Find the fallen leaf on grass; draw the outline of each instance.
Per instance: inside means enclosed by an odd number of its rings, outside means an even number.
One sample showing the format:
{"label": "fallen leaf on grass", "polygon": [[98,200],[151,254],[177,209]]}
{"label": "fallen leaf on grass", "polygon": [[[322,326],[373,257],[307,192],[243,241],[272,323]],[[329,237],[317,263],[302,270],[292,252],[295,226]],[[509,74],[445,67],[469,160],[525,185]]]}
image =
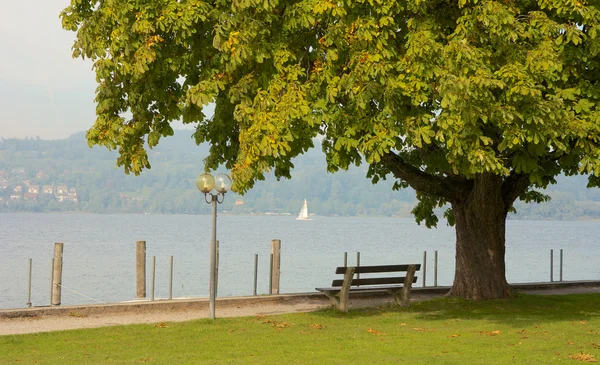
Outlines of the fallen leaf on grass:
{"label": "fallen leaf on grass", "polygon": [[482,335],[495,336],[502,334],[500,333],[503,333],[499,330],[496,330],[494,331],[488,332],[482,331],[478,332]]}
{"label": "fallen leaf on grass", "polygon": [[279,322],[268,320],[266,320],[262,323],[265,324],[271,324],[271,326],[275,327],[277,330],[290,327],[290,325],[286,322]]}
{"label": "fallen leaf on grass", "polygon": [[315,323],[314,323],[309,326],[313,327],[315,329],[319,330],[323,328],[323,326],[319,324]]}
{"label": "fallen leaf on grass", "polygon": [[420,332],[427,332],[427,329],[423,328],[413,328],[413,330]]}
{"label": "fallen leaf on grass", "polygon": [[586,321],[580,321],[579,324],[581,325],[585,325],[586,323]]}
{"label": "fallen leaf on grass", "polygon": [[567,341],[566,344],[569,345],[573,345],[576,344],[572,341]]}
{"label": "fallen leaf on grass", "polygon": [[375,329],[370,328],[366,330],[369,334],[370,333],[377,335],[384,335],[386,334],[382,333],[379,331]]}
{"label": "fallen leaf on grass", "polygon": [[600,343],[591,343],[590,345],[595,348],[598,349],[600,349]]}
{"label": "fallen leaf on grass", "polygon": [[407,326],[407,324],[405,323],[401,323],[398,325],[403,326]]}
{"label": "fallen leaf on grass", "polygon": [[586,354],[582,353],[578,354],[576,354],[568,356],[570,359],[585,362],[597,362],[597,361],[593,355]]}
{"label": "fallen leaf on grass", "polygon": [[155,324],[154,327],[161,328],[168,328],[168,325],[165,323],[157,323],[159,324]]}
{"label": "fallen leaf on grass", "polygon": [[452,335],[448,337],[450,338],[455,338],[460,336],[460,334],[452,334]]}

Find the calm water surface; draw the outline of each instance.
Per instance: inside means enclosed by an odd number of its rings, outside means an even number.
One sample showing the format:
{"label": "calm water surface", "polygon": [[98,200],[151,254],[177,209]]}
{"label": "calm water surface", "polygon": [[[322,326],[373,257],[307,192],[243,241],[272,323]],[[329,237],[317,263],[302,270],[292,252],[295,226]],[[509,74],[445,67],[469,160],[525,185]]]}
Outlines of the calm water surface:
{"label": "calm water surface", "polygon": [[[27,299],[27,277],[28,259],[33,258],[32,301],[34,306],[48,305],[50,300],[50,268],[54,242],[64,242],[63,284],[62,303],[66,305],[130,300],[135,297],[135,241],[147,240],[148,274],[148,295],[150,291],[151,258],[156,255],[156,298],[168,297],[169,256],[174,256],[173,297],[195,297],[208,295],[209,240],[211,233],[211,216],[161,215],[125,215],[0,213],[0,309],[25,307]],[[343,264],[343,252],[349,252],[349,264],[355,263],[357,250],[361,252],[361,265],[423,262],[423,251],[428,251],[427,285],[433,285],[433,250],[439,250],[439,285],[451,285],[453,279],[455,234],[453,228],[444,226],[430,230],[415,223],[413,219],[348,217],[316,217],[311,221],[296,221],[294,216],[236,216],[221,214],[218,220],[218,237],[220,244],[219,296],[252,295],[254,255],[259,253],[258,293],[267,293],[270,246],[271,239],[282,239],[281,276],[281,293],[312,292],[316,286],[329,285],[334,276],[334,267]],[[564,249],[564,280],[600,280],[600,243],[600,222],[507,221],[507,278],[509,282],[549,281],[549,249],[555,249],[555,277],[558,281],[558,249]],[[417,285],[422,286],[420,275]]]}

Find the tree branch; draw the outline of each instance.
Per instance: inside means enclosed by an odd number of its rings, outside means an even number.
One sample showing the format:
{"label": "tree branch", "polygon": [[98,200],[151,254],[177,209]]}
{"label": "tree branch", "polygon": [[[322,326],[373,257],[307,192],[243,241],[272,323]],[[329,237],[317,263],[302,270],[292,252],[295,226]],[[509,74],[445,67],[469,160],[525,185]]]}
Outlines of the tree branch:
{"label": "tree branch", "polygon": [[445,177],[429,174],[404,161],[398,154],[390,152],[382,157],[382,162],[392,173],[396,178],[407,182],[414,190],[430,195],[442,197],[450,201],[460,200],[466,196],[471,189],[472,183],[468,180],[464,178],[451,176]]}
{"label": "tree branch", "polygon": [[530,184],[529,176],[524,174],[518,174],[513,171],[505,180],[502,185],[502,196],[506,207],[510,207],[514,202],[522,193],[526,191]]}

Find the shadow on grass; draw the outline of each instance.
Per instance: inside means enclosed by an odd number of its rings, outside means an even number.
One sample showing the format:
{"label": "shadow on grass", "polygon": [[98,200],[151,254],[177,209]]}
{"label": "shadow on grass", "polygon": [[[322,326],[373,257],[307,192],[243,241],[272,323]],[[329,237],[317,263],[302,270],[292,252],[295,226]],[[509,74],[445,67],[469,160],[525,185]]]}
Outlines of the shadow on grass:
{"label": "shadow on grass", "polygon": [[486,301],[473,301],[465,299],[448,297],[412,303],[410,308],[403,308],[392,305],[371,308],[351,310],[347,313],[342,313],[333,309],[327,309],[312,313],[315,315],[334,318],[352,318],[374,316],[396,313],[410,316],[416,319],[447,321],[452,319],[469,320],[485,320],[500,323],[511,326],[518,327],[534,324],[553,322],[566,322],[588,320],[600,317],[600,294],[538,295],[517,293],[514,297],[506,299]]}

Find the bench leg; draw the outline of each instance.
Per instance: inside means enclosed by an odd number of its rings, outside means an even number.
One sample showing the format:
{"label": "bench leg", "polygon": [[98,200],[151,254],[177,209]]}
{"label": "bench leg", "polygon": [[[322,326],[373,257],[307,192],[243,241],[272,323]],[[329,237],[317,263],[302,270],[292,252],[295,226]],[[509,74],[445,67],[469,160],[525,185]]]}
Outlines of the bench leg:
{"label": "bench leg", "polygon": [[336,291],[334,292],[325,292],[330,301],[330,305],[337,309],[340,305],[340,300],[338,294],[340,292]]}
{"label": "bench leg", "polygon": [[[406,307],[410,307],[410,296],[412,284],[414,277],[416,269],[416,265],[409,265],[407,271],[404,284],[400,292],[400,306]],[[397,300],[395,295],[396,304],[398,304]]]}
{"label": "bench leg", "polygon": [[394,300],[395,305],[400,305],[401,301],[401,295],[402,289],[392,289],[388,290],[388,293],[392,295]]}
{"label": "bench leg", "polygon": [[339,294],[339,310],[343,312],[348,312],[349,296],[349,291],[353,277],[355,272],[355,267],[348,267],[345,272],[343,284],[341,290]]}

